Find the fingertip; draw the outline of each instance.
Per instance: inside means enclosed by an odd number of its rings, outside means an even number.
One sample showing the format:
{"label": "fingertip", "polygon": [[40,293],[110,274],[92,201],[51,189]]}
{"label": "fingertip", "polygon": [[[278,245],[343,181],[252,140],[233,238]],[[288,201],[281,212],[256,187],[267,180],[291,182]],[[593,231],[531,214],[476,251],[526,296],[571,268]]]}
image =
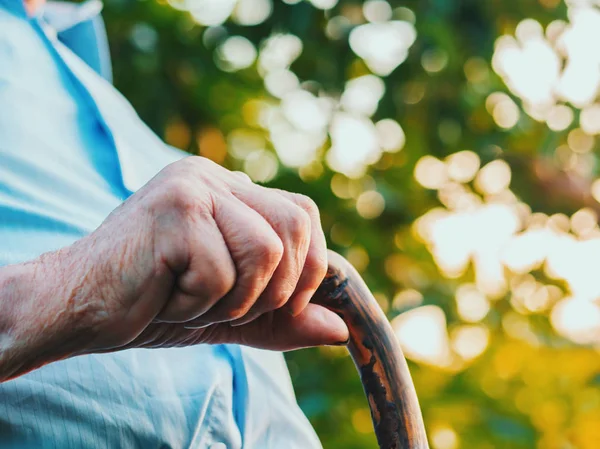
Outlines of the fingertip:
{"label": "fingertip", "polygon": [[336,345],[348,341],[350,336],[348,328],[342,318],[335,313],[321,306],[310,303],[298,318],[302,318],[304,323],[304,336],[308,341],[312,341],[314,346],[329,345]]}
{"label": "fingertip", "polygon": [[314,294],[313,290],[306,290],[297,293],[291,298],[286,306],[285,305],[285,310],[293,317],[297,317],[302,314],[307,307]]}

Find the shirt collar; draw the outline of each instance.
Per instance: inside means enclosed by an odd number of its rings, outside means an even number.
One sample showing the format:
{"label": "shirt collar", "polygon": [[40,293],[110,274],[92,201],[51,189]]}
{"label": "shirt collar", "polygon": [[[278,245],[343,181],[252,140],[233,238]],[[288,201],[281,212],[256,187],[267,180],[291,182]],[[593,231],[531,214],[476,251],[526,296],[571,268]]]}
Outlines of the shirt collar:
{"label": "shirt collar", "polygon": [[27,13],[24,5],[23,0],[0,0],[0,6],[3,6],[7,10],[12,13],[20,17],[27,18]]}
{"label": "shirt collar", "polygon": [[82,59],[95,71],[109,81],[112,81],[112,69],[106,31],[100,14],[104,5],[99,0],[88,0],[83,3],[62,2],[50,1],[39,11],[38,21],[44,26],[47,35],[53,36],[59,40]]}
{"label": "shirt collar", "polygon": [[[79,24],[93,19],[99,15],[103,7],[101,0],[89,0],[81,4],[77,4],[66,2],[49,1],[43,7],[39,9],[36,15],[37,18],[42,18],[47,22],[58,32],[62,32],[74,27]],[[23,0],[0,0],[0,5],[15,15],[26,18],[28,17]]]}
{"label": "shirt collar", "polygon": [[40,12],[41,16],[47,23],[59,33],[69,30],[82,23],[92,20],[100,15],[104,4],[99,0],[89,0],[81,4],[77,4],[66,2],[59,2],[53,1],[47,2]]}

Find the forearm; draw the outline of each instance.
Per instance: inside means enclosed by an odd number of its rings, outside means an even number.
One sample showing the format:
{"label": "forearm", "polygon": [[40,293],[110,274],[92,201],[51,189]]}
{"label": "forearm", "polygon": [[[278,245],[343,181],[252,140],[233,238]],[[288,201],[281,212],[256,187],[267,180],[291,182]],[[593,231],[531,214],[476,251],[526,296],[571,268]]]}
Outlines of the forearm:
{"label": "forearm", "polygon": [[70,305],[74,290],[69,279],[65,279],[59,260],[59,253],[50,253],[31,262],[0,268],[0,382],[17,377],[46,364],[75,355],[81,338],[74,319],[75,315]]}

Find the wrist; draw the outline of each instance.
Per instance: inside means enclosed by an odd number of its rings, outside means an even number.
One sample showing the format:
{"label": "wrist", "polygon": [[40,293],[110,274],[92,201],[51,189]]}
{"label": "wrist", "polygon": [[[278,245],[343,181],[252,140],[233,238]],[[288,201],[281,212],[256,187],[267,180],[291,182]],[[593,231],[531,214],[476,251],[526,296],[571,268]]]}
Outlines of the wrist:
{"label": "wrist", "polygon": [[71,281],[64,276],[64,269],[61,265],[61,253],[47,253],[32,262],[0,268],[0,307],[2,311],[0,319],[0,382],[17,377],[49,363],[77,355],[81,340],[81,332],[69,303],[76,294]]}

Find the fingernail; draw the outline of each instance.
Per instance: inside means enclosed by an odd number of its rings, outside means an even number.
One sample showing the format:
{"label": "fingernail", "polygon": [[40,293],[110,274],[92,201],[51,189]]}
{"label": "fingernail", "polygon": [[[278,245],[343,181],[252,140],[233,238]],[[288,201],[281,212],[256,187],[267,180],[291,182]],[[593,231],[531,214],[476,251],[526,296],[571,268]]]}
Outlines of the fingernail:
{"label": "fingernail", "polygon": [[286,307],[287,312],[293,317],[297,317],[303,312],[313,295],[313,291],[302,291],[304,292],[297,293],[289,303]]}
{"label": "fingernail", "polygon": [[184,329],[190,330],[194,330],[203,329],[210,326],[210,324],[187,324],[189,325],[184,325]]}
{"label": "fingernail", "polygon": [[350,344],[350,339],[349,337],[346,341],[338,343],[334,343],[334,344],[328,346],[334,346],[338,347],[343,346],[348,346],[349,342]]}
{"label": "fingernail", "polygon": [[294,310],[291,306],[287,305],[284,309],[290,316],[295,317],[296,315],[295,311]]}

